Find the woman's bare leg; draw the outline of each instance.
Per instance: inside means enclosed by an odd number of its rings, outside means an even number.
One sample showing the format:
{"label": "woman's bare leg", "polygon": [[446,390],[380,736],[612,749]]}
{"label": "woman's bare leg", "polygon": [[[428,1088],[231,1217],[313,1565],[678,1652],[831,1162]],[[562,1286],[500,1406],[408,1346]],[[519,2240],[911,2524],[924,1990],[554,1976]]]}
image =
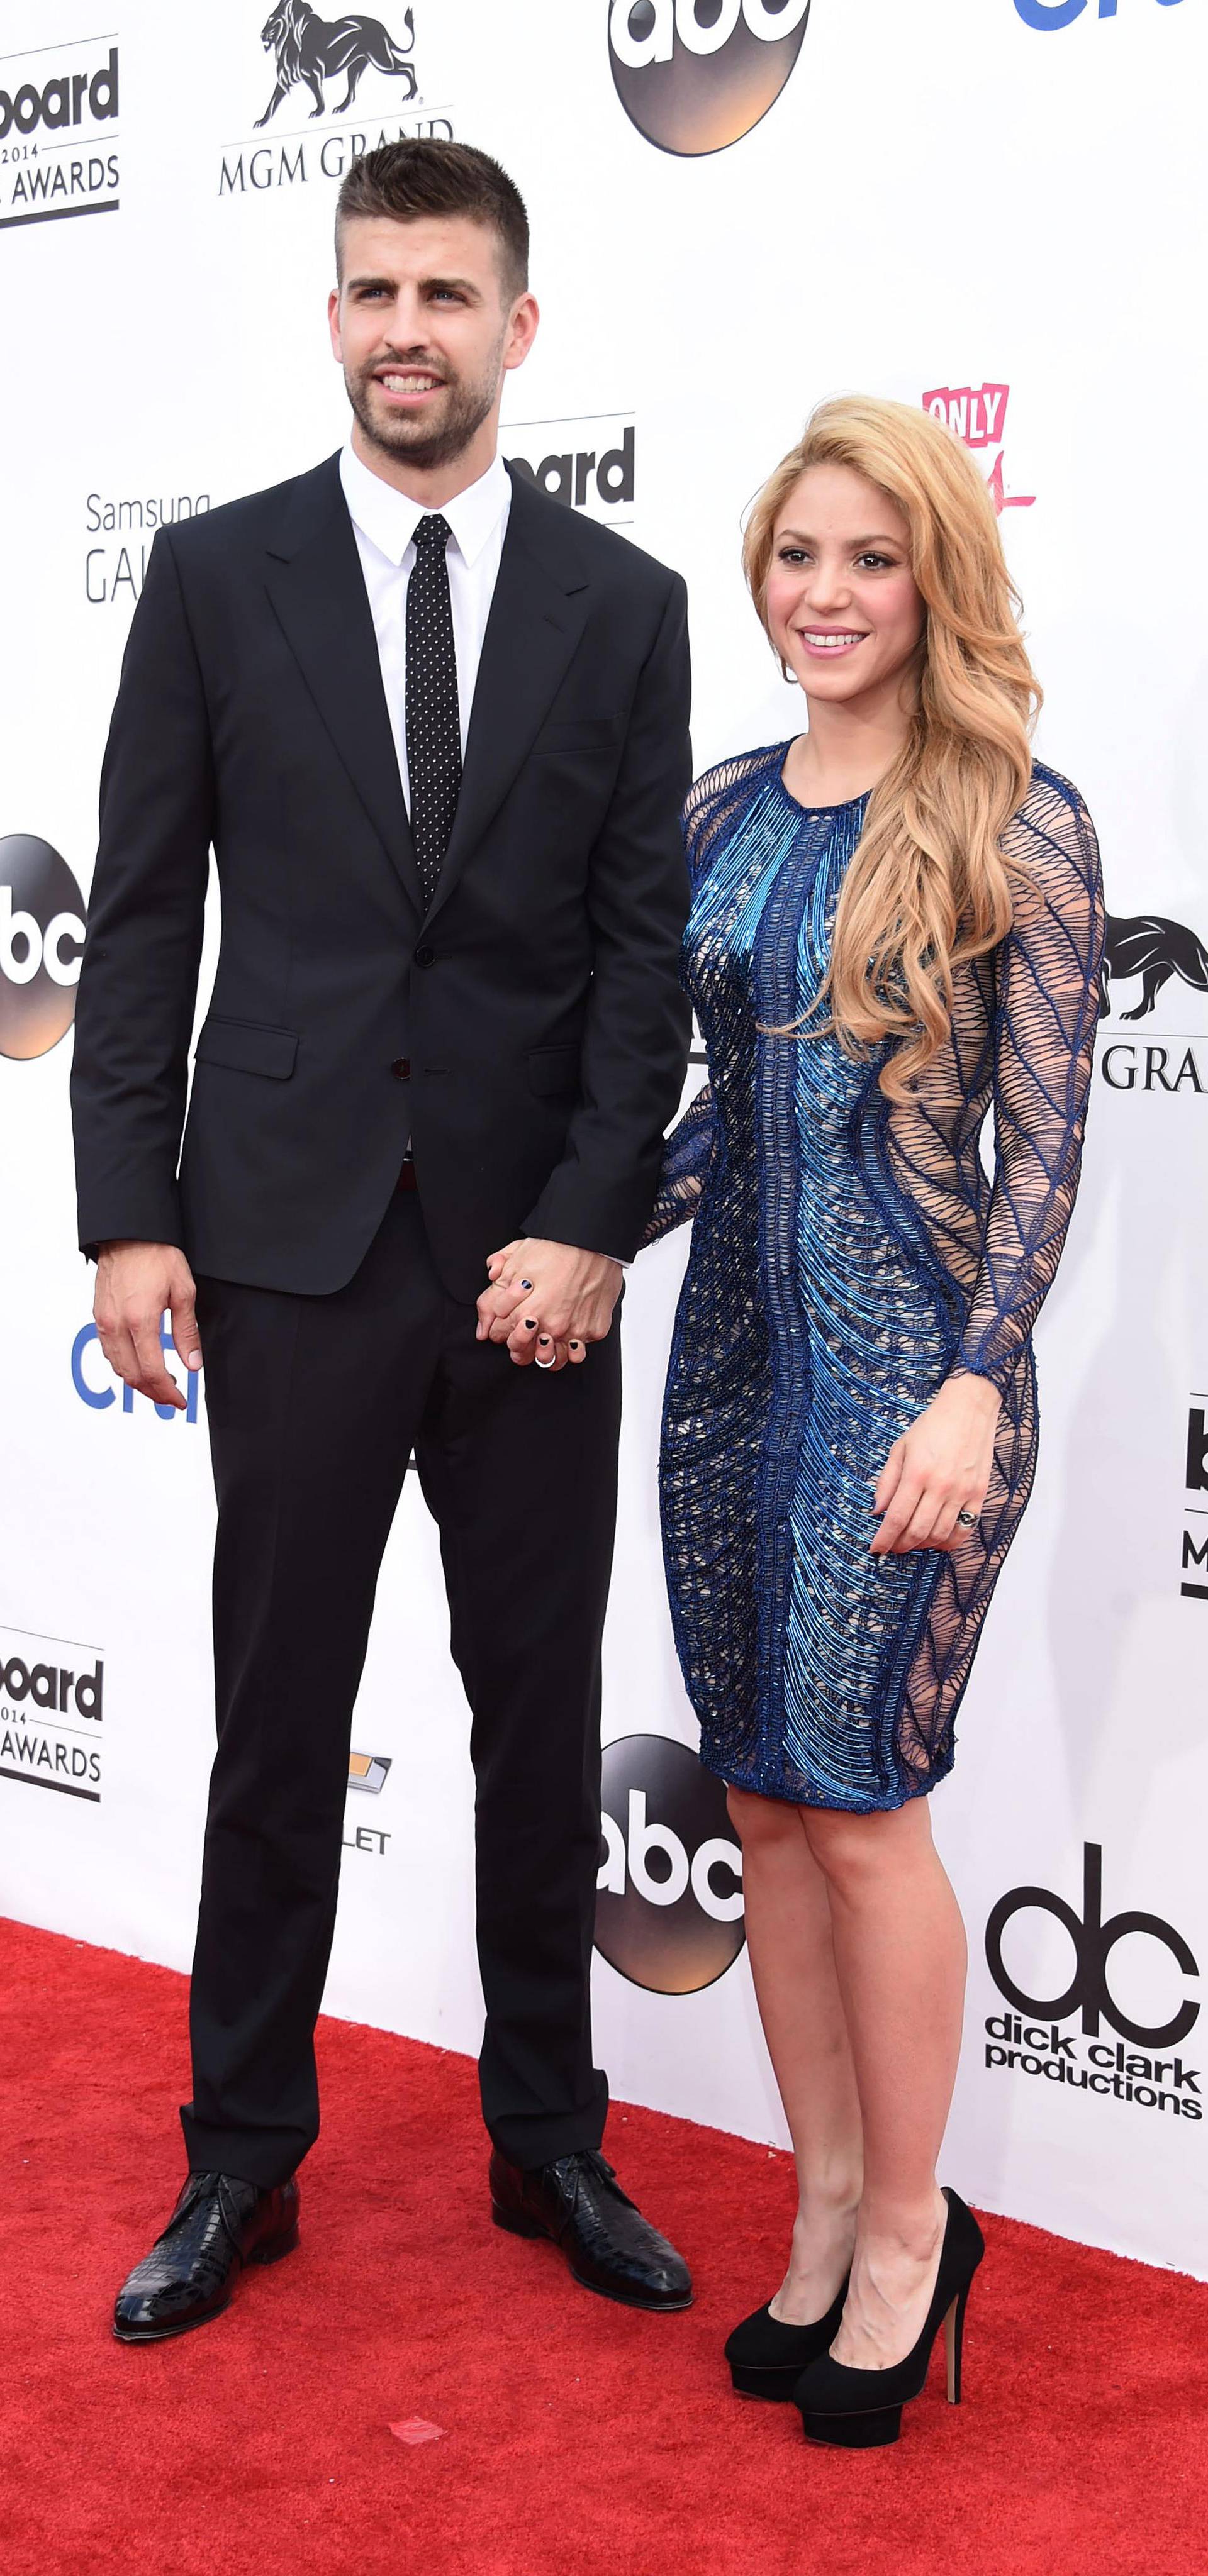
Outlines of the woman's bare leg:
{"label": "woman's bare leg", "polygon": [[933,1843],[926,1799],[919,1797],[895,1812],[860,1816],[803,1808],[805,1836],[827,1886],[838,1981],[854,2063],[863,2134],[863,2186],[848,2302],[833,2354],[852,2368],[884,2368],[905,2357],[921,2331],[934,2286],[946,2212],[935,2175],[951,2101],[960,2045],[966,1960],[964,1929],[955,1896]]}
{"label": "woman's bare leg", "polygon": [[794,2147],[799,2203],[788,2270],[771,2306],[774,2317],[788,2324],[813,2323],[832,2305],[851,2262],[862,2167],[860,2103],[836,1969],[826,1881],[811,1852],[801,1807],[732,1788],[727,1803],[743,1845],[746,1930],[758,2007]]}

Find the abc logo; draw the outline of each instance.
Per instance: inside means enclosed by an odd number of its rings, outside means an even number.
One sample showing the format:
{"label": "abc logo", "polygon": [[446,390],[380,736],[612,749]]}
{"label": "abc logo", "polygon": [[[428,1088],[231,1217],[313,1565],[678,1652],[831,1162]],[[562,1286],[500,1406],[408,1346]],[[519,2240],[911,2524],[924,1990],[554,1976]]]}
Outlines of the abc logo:
{"label": "abc logo", "polygon": [[[1097,2038],[1101,2021],[1143,2049],[1175,2045],[1189,2033],[1199,2015],[1200,2003],[1188,1997],[1168,2020],[1150,2027],[1128,2018],[1114,1998],[1108,1982],[1108,1966],[1115,1944],[1130,1934],[1142,1934],[1166,1947],[1185,1976],[1198,1975],[1197,1960],[1180,1932],[1156,1915],[1134,1909],[1102,1921],[1102,1847],[1085,1843],[1082,1915],[1055,1893],[1032,1885],[1009,1890],[994,1907],[987,1922],[985,1945],[987,1962],[1000,1992],[1023,2013],[1037,2020],[1058,2022],[1080,2008],[1082,2032]],[[1076,1969],[1069,1985],[1057,1995],[1040,1998],[1025,1991],[1006,1970],[1002,1952],[1003,1931],[1015,1915],[1033,1910],[1050,1914],[1062,1925],[1072,1942]]]}
{"label": "abc logo", "polygon": [[658,1736],[629,1736],[606,1746],[603,1759],[601,1864],[598,1879],[595,1945],[605,1959],[632,1983],[660,1994],[694,1993],[720,1979],[741,1951],[744,1940],[741,1850],[730,1828],[723,1787],[682,1743]]}
{"label": "abc logo", "polygon": [[68,866],[48,843],[27,834],[0,837],[0,1054],[21,1061],[41,1056],[58,1043],[72,1023],[85,929],[82,895]]}
{"label": "abc logo", "polygon": [[810,0],[609,0],[609,44],[614,83],[625,112],[641,133],[659,148],[684,156],[713,153],[744,137],[768,111],[788,81],[799,54],[809,16]]}

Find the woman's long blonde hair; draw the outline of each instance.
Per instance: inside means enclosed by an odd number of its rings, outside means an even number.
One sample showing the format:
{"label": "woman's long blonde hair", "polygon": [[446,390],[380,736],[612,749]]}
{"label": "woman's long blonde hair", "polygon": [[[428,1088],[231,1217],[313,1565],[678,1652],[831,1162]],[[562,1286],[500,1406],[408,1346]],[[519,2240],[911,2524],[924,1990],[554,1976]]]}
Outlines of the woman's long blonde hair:
{"label": "woman's long blonde hair", "polygon": [[821,1035],[830,1027],[850,1054],[899,1038],[878,1079],[888,1098],[901,1101],[950,1034],[954,969],[1000,944],[1012,925],[1018,871],[1002,851],[1002,834],[1031,782],[1030,730],[1041,697],[1017,623],[1019,603],[1007,572],[991,493],[969,454],[950,431],[922,410],[869,396],[831,399],[814,410],[802,439],[775,470],[752,506],[744,537],[744,571],[768,639],[766,591],[777,521],[801,474],[816,464],[844,465],[883,489],[910,523],[910,566],[926,612],[909,733],[901,754],[872,794],[862,835],[839,894],[829,969],[806,1020],[826,1002],[831,1016],[822,1028],[799,1022],[780,1034]]}

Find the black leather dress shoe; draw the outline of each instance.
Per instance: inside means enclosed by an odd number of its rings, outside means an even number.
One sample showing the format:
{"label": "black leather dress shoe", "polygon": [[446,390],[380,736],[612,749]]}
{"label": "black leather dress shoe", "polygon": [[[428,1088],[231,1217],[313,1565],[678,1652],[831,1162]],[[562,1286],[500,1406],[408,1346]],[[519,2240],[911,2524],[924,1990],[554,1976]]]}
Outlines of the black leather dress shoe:
{"label": "black leather dress shoe", "polygon": [[526,2238],[550,2238],[567,2256],[573,2277],[583,2286],[627,2305],[660,2311],[683,2310],[693,2302],[692,2282],[687,2266],[669,2242],[650,2226],[616,2182],[613,2168],[597,2150],[579,2150],[543,2167],[528,2170],[515,2167],[495,2148],[489,2169],[494,2224]]}
{"label": "black leather dress shoe", "polygon": [[125,2342],[146,2342],[176,2335],[211,2320],[229,2306],[233,2274],[250,2263],[270,2263],[293,2250],[298,2236],[299,2193],[296,2178],[274,2189],[263,2189],[243,2180],[214,2172],[191,2171],[165,2231],[123,2284],[114,2308],[114,2334]]}

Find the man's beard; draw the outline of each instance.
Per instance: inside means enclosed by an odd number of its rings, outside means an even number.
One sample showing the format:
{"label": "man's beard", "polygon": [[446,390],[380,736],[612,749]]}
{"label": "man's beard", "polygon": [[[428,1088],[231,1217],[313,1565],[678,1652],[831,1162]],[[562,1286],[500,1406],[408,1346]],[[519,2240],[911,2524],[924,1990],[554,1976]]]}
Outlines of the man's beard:
{"label": "man's beard", "polygon": [[[426,470],[451,464],[464,453],[493,407],[498,389],[498,366],[474,385],[445,377],[446,399],[440,426],[428,426],[406,414],[372,412],[370,387],[384,361],[377,359],[373,367],[355,378],[345,372],[346,388],[355,417],[367,441],[389,455]],[[428,371],[423,360],[399,359],[396,372]]]}

